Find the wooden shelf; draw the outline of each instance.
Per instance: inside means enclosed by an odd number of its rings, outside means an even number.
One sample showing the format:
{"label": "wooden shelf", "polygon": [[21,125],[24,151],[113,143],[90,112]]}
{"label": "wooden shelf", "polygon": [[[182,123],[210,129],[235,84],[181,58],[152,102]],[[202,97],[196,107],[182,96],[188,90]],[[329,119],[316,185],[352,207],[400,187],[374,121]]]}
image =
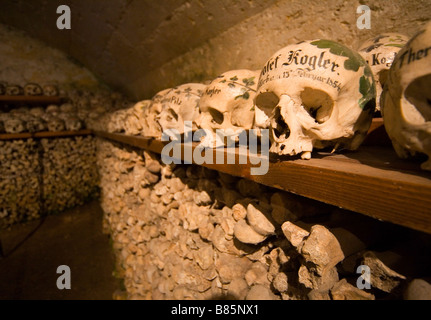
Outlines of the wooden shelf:
{"label": "wooden shelf", "polygon": [[32,133],[24,132],[26,133],[6,134],[0,134],[0,140],[4,140],[2,141],[8,140],[27,139],[32,138],[36,139],[45,138],[53,138],[66,137],[77,136],[88,135],[93,134],[93,131],[88,129],[83,129],[85,130],[73,131],[69,131],[47,132],[38,132]]}
{"label": "wooden shelf", "polygon": [[[260,165],[252,165],[253,155],[248,155],[247,164],[239,164],[239,158],[238,149],[232,149],[235,153],[235,164],[203,164],[205,167],[236,176],[248,179],[258,183],[290,192],[329,204],[370,216],[374,218],[400,225],[420,231],[431,233],[431,173],[421,170],[419,162],[405,161],[398,158],[390,146],[363,145],[357,152],[346,152],[342,154],[333,154],[322,152],[314,152],[311,160],[270,158],[268,174],[262,175],[250,175],[250,169]],[[167,143],[150,138],[95,131],[96,136],[150,151],[160,154]],[[192,153],[198,142],[191,145],[181,145],[182,155]],[[226,162],[228,153],[227,149],[211,150],[214,160],[217,153],[222,153]]]}
{"label": "wooden shelf", "polygon": [[5,104],[22,104],[39,105],[60,104],[61,104],[63,100],[61,97],[55,96],[10,96],[2,95],[4,96],[0,96],[0,105]]}

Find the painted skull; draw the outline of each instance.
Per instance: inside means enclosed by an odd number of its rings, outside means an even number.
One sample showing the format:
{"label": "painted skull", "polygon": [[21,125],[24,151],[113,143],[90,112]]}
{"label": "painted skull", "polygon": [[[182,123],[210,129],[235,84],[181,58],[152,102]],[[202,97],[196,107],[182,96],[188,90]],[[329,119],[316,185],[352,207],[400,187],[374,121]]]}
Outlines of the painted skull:
{"label": "painted skull", "polygon": [[431,170],[431,93],[430,89],[431,85],[431,23],[428,23],[425,27],[410,39],[403,49],[399,51],[389,71],[386,85],[383,90],[380,103],[385,128],[392,142],[394,148],[399,157],[406,158],[417,154],[419,155],[424,154],[428,156],[428,160],[421,164],[422,169],[427,170]]}
{"label": "painted skull", "polygon": [[174,88],[167,93],[161,100],[162,110],[156,118],[163,132],[164,131],[171,129],[177,130],[180,134],[184,134],[184,129],[185,121],[189,121],[193,123],[189,130],[196,130],[196,120],[200,114],[199,107],[199,101],[206,87],[206,85],[198,83],[187,83]]}
{"label": "painted skull", "polygon": [[213,133],[205,137],[201,142],[201,146],[206,147],[219,147],[226,143],[216,136],[216,131],[222,129],[225,136],[233,136],[235,141],[237,134],[244,130],[252,129],[254,117],[253,104],[253,99],[256,93],[258,76],[260,71],[255,71],[243,69],[227,71],[212,81],[206,88],[199,102],[199,107],[201,113],[197,122],[199,128],[206,129]]}
{"label": "painted skull", "polygon": [[368,40],[363,43],[358,50],[361,55],[367,62],[372,70],[376,86],[376,108],[377,116],[380,111],[380,97],[384,86],[386,82],[388,72],[396,55],[407,42],[408,41],[408,37],[404,35],[395,33],[385,33]]}
{"label": "painted skull", "polygon": [[173,88],[167,88],[157,93],[151,100],[151,104],[146,106],[143,110],[145,118],[145,122],[143,130],[145,136],[150,137],[156,138],[160,139],[162,135],[162,129],[157,119],[157,118],[162,111],[162,100],[164,96],[170,92]]}
{"label": "painted skull", "polygon": [[370,126],[375,106],[375,85],[371,70],[364,59],[360,55],[341,44],[328,40],[313,40],[287,46],[274,54],[267,62],[262,69],[259,80],[257,93],[255,99],[255,113],[261,117],[256,125],[269,128],[271,143],[270,152],[282,155],[300,155],[304,159],[309,159],[314,148],[323,148],[331,146],[335,149],[341,146],[347,149],[353,150],[357,149],[365,137]]}
{"label": "painted skull", "polygon": [[138,135],[143,133],[145,119],[144,115],[144,111],[151,102],[151,100],[144,100],[134,104],[132,107],[128,108],[124,125],[125,129],[125,133],[131,135]]}

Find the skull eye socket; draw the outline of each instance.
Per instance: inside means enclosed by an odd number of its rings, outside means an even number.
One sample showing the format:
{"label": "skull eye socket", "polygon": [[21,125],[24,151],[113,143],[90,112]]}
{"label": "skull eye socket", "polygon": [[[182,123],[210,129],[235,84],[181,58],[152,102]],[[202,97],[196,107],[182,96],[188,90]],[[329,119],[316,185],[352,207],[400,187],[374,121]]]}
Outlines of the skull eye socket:
{"label": "skull eye socket", "polygon": [[303,107],[308,113],[315,121],[316,123],[321,124],[327,121],[331,116],[333,109],[334,104],[332,99],[326,92],[319,90],[311,88],[305,88],[301,93],[301,98]]}
{"label": "skull eye socket", "polygon": [[172,109],[168,109],[167,114],[167,120],[169,121],[173,121],[178,122],[178,117],[177,113],[173,110]]}
{"label": "skull eye socket", "polygon": [[209,112],[212,118],[212,121],[217,124],[221,125],[222,124],[224,120],[224,116],[221,112],[217,110],[212,108],[208,108],[208,112]]}
{"label": "skull eye socket", "polygon": [[431,81],[431,75],[427,75],[418,78],[411,82],[405,91],[404,96],[405,98],[410,104],[401,103],[403,115],[407,121],[416,124],[422,124],[426,122],[431,121],[431,93],[429,88]]}
{"label": "skull eye socket", "polygon": [[256,98],[256,104],[266,115],[266,116],[270,117],[272,112],[274,109],[279,103],[279,98],[275,93],[271,92],[266,92],[259,94]]}

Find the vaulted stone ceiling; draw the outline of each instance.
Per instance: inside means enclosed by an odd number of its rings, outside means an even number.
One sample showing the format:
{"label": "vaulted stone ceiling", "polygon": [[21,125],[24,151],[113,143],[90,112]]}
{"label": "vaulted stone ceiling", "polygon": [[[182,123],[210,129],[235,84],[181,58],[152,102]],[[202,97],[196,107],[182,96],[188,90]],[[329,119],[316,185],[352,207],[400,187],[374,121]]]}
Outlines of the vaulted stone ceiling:
{"label": "vaulted stone ceiling", "polygon": [[[360,42],[384,32],[398,32],[411,36],[431,18],[430,0],[375,0],[371,1],[357,0],[333,0],[329,1],[301,0],[30,0],[0,0],[0,23],[19,29],[55,48],[62,50],[85,67],[114,90],[122,91],[135,99],[148,99],[160,90],[188,82],[200,82],[211,79],[223,72],[234,69],[260,69],[274,52],[288,44],[308,39],[323,38],[337,41],[355,49]],[[55,24],[59,16],[56,9],[61,5],[68,5],[71,10],[71,30],[59,30]],[[356,23],[358,18],[357,7],[367,3],[371,11],[371,29],[359,29]]]}
{"label": "vaulted stone ceiling", "polygon": [[[221,33],[233,25],[261,11],[275,1],[264,0],[244,1],[212,0],[66,0],[1,0],[0,22],[20,29],[54,47],[62,50],[88,68],[97,76],[111,86],[124,91],[138,98],[143,98],[153,94],[158,89],[144,83],[142,89],[132,88],[127,84],[136,82],[142,75],[158,69],[162,65],[200,45],[209,39]],[[57,11],[57,6],[67,4],[71,10],[71,30],[59,30],[56,26],[56,22],[60,15]]]}

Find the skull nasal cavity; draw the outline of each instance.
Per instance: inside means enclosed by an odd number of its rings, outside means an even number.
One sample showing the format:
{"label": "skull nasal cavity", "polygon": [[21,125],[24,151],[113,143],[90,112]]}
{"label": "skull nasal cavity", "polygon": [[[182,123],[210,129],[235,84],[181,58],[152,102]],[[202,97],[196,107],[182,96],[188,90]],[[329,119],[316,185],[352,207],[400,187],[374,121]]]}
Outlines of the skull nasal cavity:
{"label": "skull nasal cavity", "polygon": [[411,82],[405,91],[405,98],[409,101],[411,105],[406,104],[402,104],[403,111],[403,115],[405,116],[407,121],[413,124],[422,124],[431,121],[431,94],[430,90],[431,82],[431,75],[427,75],[420,77]]}
{"label": "skull nasal cavity", "polygon": [[331,116],[333,109],[334,102],[332,98],[325,92],[320,90],[306,87],[301,93],[301,98],[302,104],[304,108],[315,121],[320,124],[328,120]]}
{"label": "skull nasal cavity", "polygon": [[211,116],[213,121],[216,123],[221,125],[223,123],[224,119],[224,117],[222,113],[215,109],[211,108],[208,109],[208,110]]}
{"label": "skull nasal cavity", "polygon": [[271,124],[273,131],[274,135],[279,139],[283,139],[283,140],[287,139],[290,135],[290,131],[288,126],[283,119],[280,112],[280,108],[278,107],[274,109],[274,115],[272,119],[272,124]]}

